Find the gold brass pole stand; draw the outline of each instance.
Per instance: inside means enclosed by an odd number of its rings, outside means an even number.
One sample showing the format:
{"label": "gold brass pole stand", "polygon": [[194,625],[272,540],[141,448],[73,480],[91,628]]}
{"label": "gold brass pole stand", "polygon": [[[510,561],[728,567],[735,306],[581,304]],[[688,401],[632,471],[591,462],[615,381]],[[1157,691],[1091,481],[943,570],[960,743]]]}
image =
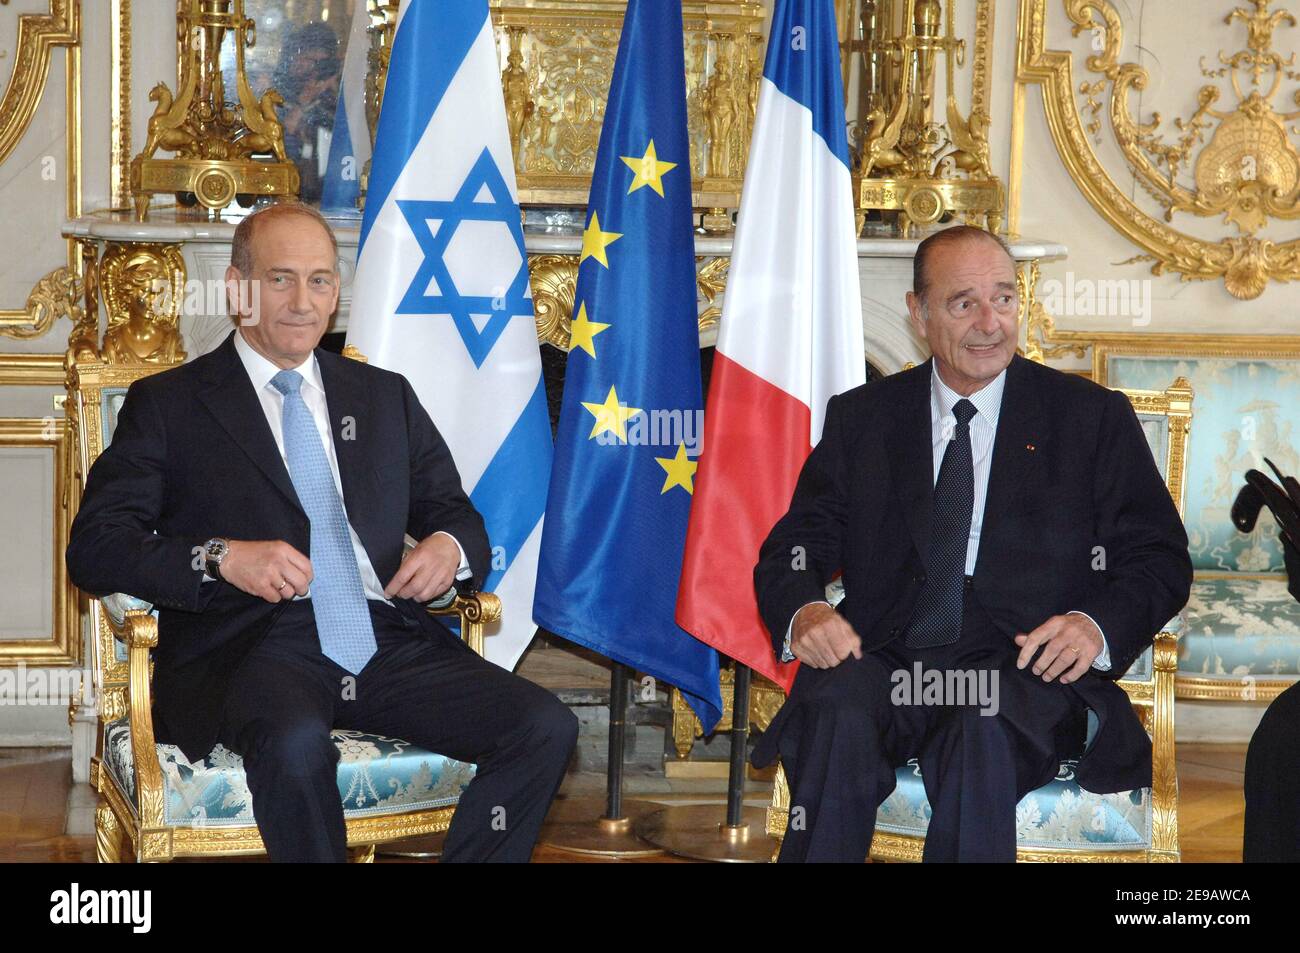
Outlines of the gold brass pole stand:
{"label": "gold brass pole stand", "polygon": [[666,807],[640,820],[635,828],[640,837],[672,855],[695,860],[728,863],[765,863],[771,859],[778,843],[765,830],[765,808],[743,807],[737,824],[728,824],[726,811],[716,804]]}
{"label": "gold brass pole stand", "polygon": [[608,802],[596,797],[558,799],[540,835],[539,844],[570,853],[617,858],[652,857],[664,853],[663,849],[641,840],[634,830],[642,819],[658,811],[663,805],[645,800],[620,800],[619,818],[611,818]]}
{"label": "gold brass pole stand", "polygon": [[777,841],[766,833],[766,814],[763,808],[747,808],[743,805],[749,720],[751,669],[738,663],[735,667],[734,696],[727,806],[725,810],[713,805],[666,807],[642,819],[636,826],[636,833],[645,840],[674,855],[698,860],[735,863],[760,863],[769,861],[777,845]]}

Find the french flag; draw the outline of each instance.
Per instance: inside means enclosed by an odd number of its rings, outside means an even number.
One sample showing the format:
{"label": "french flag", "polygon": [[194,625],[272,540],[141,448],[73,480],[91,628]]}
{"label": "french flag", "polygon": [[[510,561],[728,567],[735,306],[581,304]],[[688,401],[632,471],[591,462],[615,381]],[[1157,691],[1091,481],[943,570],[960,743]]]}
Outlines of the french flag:
{"label": "french flag", "polygon": [[780,664],[759,614],[751,577],[763,539],[788,507],[801,467],[821,435],[828,398],[864,382],[865,365],[852,188],[833,0],[776,0],[706,409],[703,452],[697,475],[677,607],[677,623],[698,638],[790,690],[798,664]]}

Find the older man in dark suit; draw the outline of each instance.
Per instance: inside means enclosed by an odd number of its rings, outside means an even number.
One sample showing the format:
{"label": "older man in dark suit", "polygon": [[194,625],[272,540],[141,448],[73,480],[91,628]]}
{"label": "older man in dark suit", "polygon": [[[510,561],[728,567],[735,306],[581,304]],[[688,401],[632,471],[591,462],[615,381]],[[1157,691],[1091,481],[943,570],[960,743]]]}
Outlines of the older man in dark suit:
{"label": "older man in dark suit", "polygon": [[[218,741],[243,756],[258,825],[272,860],[345,861],[345,827],[330,730],[337,727],[388,735],[478,766],[448,833],[443,860],[527,860],[576,740],[576,719],[552,694],[481,659],[427,614],[423,605],[459,581],[466,588],[488,575],[490,551],[482,520],[466,496],[446,445],[404,377],[317,349],[340,295],[336,243],[326,221],[305,205],[275,205],[246,218],[236,230],[228,273],[240,325],[216,350],[180,367],[140,380],[130,388],[111,443],[91,468],[67,553],[70,577],[88,593],[129,592],[158,606],[160,637],[155,656],[155,723],[159,741],[176,743],[190,760],[202,759]],[[405,534],[419,543],[403,556]],[[233,293],[252,282],[259,295]]]}
{"label": "older man in dark suit", "polygon": [[[1018,306],[1014,263],[1001,240],[977,228],[957,227],[937,233],[919,246],[908,304],[914,330],[932,347],[932,361],[831,399],[822,438],[802,471],[788,512],[770,532],[754,574],[760,608],[781,657],[802,662],[791,695],[755,750],[754,763],[766,764],[780,754],[790,778],[792,811],[780,859],[862,861],[870,848],[877,806],[894,790],[896,766],[918,757],[931,809],[925,860],[1011,861],[1015,855],[1015,808],[1020,797],[1054,777],[1061,757],[1082,754],[1076,777],[1088,791],[1113,792],[1151,784],[1150,743],[1121,688],[1114,683],[1187,600],[1192,575],[1185,532],[1125,396],[1015,356]],[[943,685],[970,685],[973,673],[994,689],[990,705],[959,698],[899,697],[897,673],[911,675],[937,671]],[[846,597],[835,609],[823,601],[825,585],[841,570]],[[1089,711],[1096,717],[1095,738],[1083,753]]]}

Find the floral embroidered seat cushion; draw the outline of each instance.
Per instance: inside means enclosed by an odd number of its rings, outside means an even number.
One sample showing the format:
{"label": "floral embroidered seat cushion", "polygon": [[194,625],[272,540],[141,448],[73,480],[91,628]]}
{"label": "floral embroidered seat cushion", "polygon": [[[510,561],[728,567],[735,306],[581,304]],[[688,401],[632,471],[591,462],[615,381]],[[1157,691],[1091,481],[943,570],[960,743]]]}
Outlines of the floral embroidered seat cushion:
{"label": "floral embroidered seat cushion", "polygon": [[[381,815],[398,811],[429,810],[454,805],[474,775],[474,766],[420,749],[402,740],[354,731],[334,730],[331,737],[339,750],[338,785],[347,818]],[[246,826],[253,823],[252,803],[240,756],[219,745],[199,764],[191,764],[174,745],[156,745],[165,788],[165,817],[168,824],[182,827]],[[107,726],[103,761],[120,788],[135,802],[136,797],[129,723],[124,719]]]}

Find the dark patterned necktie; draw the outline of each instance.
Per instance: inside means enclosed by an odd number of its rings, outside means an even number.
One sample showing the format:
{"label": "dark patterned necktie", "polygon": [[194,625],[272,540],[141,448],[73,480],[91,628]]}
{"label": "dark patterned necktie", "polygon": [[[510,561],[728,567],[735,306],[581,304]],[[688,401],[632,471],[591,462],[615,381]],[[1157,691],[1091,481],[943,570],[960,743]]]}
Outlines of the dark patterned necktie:
{"label": "dark patterned necktie", "polygon": [[959,639],[962,625],[965,567],[974,501],[974,477],[969,422],[978,411],[968,399],[961,399],[952,408],[957,422],[942,461],[933,496],[933,515],[926,566],[926,579],[905,637],[905,644],[911,648],[927,648],[954,643]]}

